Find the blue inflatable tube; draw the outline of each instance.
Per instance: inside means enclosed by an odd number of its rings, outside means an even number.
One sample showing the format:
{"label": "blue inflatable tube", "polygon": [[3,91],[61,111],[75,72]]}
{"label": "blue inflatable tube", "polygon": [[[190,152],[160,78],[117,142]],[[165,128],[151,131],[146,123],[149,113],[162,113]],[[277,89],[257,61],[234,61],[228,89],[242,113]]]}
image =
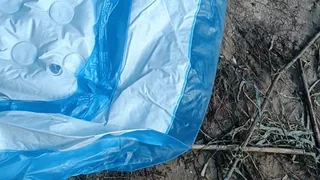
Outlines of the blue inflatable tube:
{"label": "blue inflatable tube", "polygon": [[131,0],[0,0],[0,173],[0,179],[65,179],[72,176],[99,172],[104,170],[115,171],[133,171],[163,163],[177,157],[189,150],[192,146],[202,123],[212,92],[222,39],[226,7],[226,1],[218,0]]}

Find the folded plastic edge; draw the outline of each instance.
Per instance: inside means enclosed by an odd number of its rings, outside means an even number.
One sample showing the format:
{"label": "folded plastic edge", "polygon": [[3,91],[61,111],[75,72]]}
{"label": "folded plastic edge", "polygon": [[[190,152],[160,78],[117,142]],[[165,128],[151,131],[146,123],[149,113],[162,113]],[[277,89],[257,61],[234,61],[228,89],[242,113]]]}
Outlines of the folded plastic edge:
{"label": "folded plastic edge", "polygon": [[191,148],[202,124],[209,103],[211,98],[213,87],[219,60],[220,49],[223,37],[224,26],[227,1],[225,0],[200,0],[199,8],[193,30],[189,53],[190,61],[190,67],[187,78],[184,91],[178,104],[173,117],[171,126],[169,129],[168,134],[186,144]]}
{"label": "folded plastic edge", "polygon": [[46,150],[38,151],[12,151],[0,152],[0,171],[1,169],[0,179],[65,179],[71,176],[82,174],[86,174],[93,173],[105,170],[120,171],[132,171],[162,163],[180,155],[188,150],[188,147],[183,143],[170,136],[151,130],[145,130],[143,131],[139,131],[116,135],[107,135],[101,138],[89,145],[75,150],[67,151],[50,151]]}
{"label": "folded plastic edge", "polygon": [[190,47],[190,58],[191,64],[184,92],[175,114],[169,136],[152,130],[139,131],[116,135],[107,135],[101,138],[89,145],[75,150],[67,151],[50,151],[46,150],[38,151],[12,151],[0,152],[0,163],[1,179],[65,179],[71,176],[98,172],[103,170],[124,171],[132,171],[162,163],[172,159],[180,155],[189,150],[198,132],[211,96],[213,81],[217,67],[219,52],[223,34],[223,28],[226,5],[226,2],[221,0],[202,0],[199,7],[193,33],[192,44]]}

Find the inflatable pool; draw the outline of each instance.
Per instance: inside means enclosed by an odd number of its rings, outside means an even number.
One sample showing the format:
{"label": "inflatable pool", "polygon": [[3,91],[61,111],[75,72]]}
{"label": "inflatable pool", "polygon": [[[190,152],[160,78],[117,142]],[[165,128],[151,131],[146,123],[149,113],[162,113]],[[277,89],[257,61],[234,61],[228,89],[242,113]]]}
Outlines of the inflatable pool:
{"label": "inflatable pool", "polygon": [[182,0],[28,0],[0,0],[0,159],[0,179],[64,179],[74,175],[98,172],[103,170],[116,171],[132,171],[165,162],[182,154],[190,149],[200,128],[212,91],[223,33],[226,2],[222,0],[192,0],[187,2]]}

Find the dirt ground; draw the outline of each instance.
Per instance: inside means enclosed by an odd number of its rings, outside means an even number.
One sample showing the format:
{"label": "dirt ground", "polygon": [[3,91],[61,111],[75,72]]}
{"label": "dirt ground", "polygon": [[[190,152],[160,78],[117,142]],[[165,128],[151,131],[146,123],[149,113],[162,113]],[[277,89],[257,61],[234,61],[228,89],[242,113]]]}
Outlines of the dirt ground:
{"label": "dirt ground", "polygon": [[[195,144],[239,144],[243,141],[249,126],[251,117],[259,110],[267,89],[276,73],[292,59],[312,36],[320,30],[320,0],[229,0],[224,39],[220,60],[220,65],[215,82],[215,90],[204,122]],[[261,121],[254,133],[249,146],[270,147],[302,148],[308,151],[314,151],[315,143],[309,117],[306,111],[305,99],[301,78],[301,70],[298,65],[294,65],[280,79],[265,111],[261,112]],[[70,179],[92,180],[123,179],[134,179],[138,180],[151,179],[181,180],[220,179],[225,175],[235,154],[230,152],[202,151],[190,151],[190,152],[166,164],[129,174],[119,173],[103,173],[91,175],[74,177]],[[304,179],[316,179],[320,177],[316,173],[316,157],[254,153],[247,153],[242,159],[240,167],[236,169],[233,179],[271,179],[275,180]],[[320,78],[319,54],[320,40],[318,40],[304,55],[301,59],[303,63],[303,68],[310,86]],[[317,119],[320,119],[320,83],[311,92]]]}

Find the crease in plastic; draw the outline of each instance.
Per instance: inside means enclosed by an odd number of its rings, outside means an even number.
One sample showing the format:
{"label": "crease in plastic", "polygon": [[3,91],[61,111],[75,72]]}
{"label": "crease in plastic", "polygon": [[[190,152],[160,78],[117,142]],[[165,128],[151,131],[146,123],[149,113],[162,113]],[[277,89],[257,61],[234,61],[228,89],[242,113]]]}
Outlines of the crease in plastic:
{"label": "crease in plastic", "polygon": [[[226,6],[227,2],[222,0],[199,0],[190,36],[189,53],[188,51],[190,63],[186,77],[184,89],[172,116],[170,129],[166,132],[159,132],[151,129],[139,130],[134,130],[105,134],[109,130],[99,127],[99,133],[92,135],[98,138],[90,143],[64,151],[58,148],[41,148],[37,150],[0,150],[0,179],[65,179],[71,176],[99,172],[104,170],[115,171],[133,171],[162,163],[177,157],[190,149],[200,128],[211,96],[216,70],[218,65],[219,53],[223,35],[223,30]],[[119,37],[108,25],[115,26],[120,23],[118,27],[123,35],[128,31],[124,28],[129,22],[128,17],[122,17],[117,22],[117,17],[121,14],[119,10],[113,17],[111,13],[121,6],[127,7],[123,0],[100,0],[99,20],[95,27],[97,44],[85,68],[79,74],[79,89],[76,94],[61,101],[49,102],[33,102],[27,103],[16,101],[0,101],[0,111],[28,111],[36,113],[61,113],[61,119],[70,115],[70,122],[76,122],[80,119],[90,120],[105,110],[108,117],[108,107],[112,102],[113,95],[119,80],[119,74],[124,62],[118,60],[125,57],[124,43],[114,47],[110,47],[111,41]],[[92,128],[92,124],[83,123],[83,127]],[[127,42],[128,36],[124,36],[122,40],[117,42]],[[104,73],[106,69],[112,69],[111,75]],[[84,99],[88,104],[81,104]],[[115,33],[115,37],[109,36]],[[91,137],[89,131],[87,137]],[[3,112],[0,117],[5,116]],[[43,126],[40,122],[39,127]]]}

